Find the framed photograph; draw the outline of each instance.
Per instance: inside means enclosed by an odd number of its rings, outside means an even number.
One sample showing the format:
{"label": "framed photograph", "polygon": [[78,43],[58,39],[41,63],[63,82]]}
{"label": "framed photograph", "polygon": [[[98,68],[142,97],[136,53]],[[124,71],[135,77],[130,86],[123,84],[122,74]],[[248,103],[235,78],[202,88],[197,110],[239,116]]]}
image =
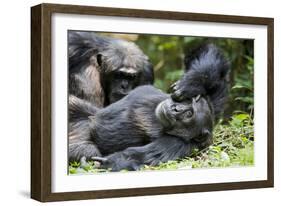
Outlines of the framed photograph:
{"label": "framed photograph", "polygon": [[41,4],[31,8],[31,172],[31,197],[42,202],[147,195],[274,187],[273,99],[273,32],[274,20],[269,18],[143,10],[52,4]]}

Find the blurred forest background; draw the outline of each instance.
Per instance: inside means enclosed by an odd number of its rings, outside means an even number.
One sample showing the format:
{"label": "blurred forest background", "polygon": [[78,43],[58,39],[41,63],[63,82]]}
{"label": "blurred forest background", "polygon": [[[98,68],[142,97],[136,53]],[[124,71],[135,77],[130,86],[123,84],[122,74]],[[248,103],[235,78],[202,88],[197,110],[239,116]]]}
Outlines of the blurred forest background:
{"label": "blurred forest background", "polygon": [[[188,54],[191,50],[200,45],[206,43],[213,43],[220,47],[231,64],[231,70],[229,78],[229,97],[225,107],[225,112],[221,119],[214,128],[213,135],[213,144],[201,151],[194,151],[191,156],[178,160],[170,161],[163,163],[156,167],[144,166],[143,170],[181,169],[220,167],[225,167],[250,166],[254,165],[254,123],[253,119],[254,115],[254,55],[254,40],[222,38],[210,38],[194,37],[172,36],[125,34],[101,33],[104,35],[124,39],[136,43],[149,58],[154,66],[155,80],[154,86],[168,93],[170,85],[178,80],[183,73],[184,68],[183,62],[185,54]],[[69,164],[69,170],[70,174],[106,172],[95,167],[92,161],[88,165],[84,166],[76,162]]]}

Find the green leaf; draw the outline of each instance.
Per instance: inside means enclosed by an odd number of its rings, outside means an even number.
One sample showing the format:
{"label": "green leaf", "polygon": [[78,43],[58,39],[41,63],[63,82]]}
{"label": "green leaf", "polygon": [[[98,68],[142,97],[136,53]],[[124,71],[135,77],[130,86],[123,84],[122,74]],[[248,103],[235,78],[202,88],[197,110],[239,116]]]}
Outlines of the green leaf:
{"label": "green leaf", "polygon": [[77,174],[77,172],[76,168],[69,168],[69,173],[72,174]]}
{"label": "green leaf", "polygon": [[253,98],[251,97],[238,97],[236,98],[235,99],[235,100],[240,101],[247,103],[253,104],[254,102]]}
{"label": "green leaf", "polygon": [[237,115],[236,115],[233,117],[242,121],[248,119],[249,119],[249,114],[239,114]]}

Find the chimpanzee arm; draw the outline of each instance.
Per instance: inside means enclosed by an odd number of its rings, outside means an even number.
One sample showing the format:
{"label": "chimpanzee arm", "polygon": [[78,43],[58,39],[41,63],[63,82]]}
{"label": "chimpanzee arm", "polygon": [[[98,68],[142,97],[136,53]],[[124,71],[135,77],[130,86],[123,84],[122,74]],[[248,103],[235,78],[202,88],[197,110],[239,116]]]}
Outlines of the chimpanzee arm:
{"label": "chimpanzee arm", "polygon": [[185,73],[181,79],[171,86],[172,90],[171,97],[176,101],[181,101],[185,99],[189,99],[194,97],[198,95],[209,96],[212,103],[214,107],[216,119],[222,111],[227,95],[227,78],[229,70],[229,63],[224,56],[222,52],[215,45],[211,44],[207,44],[200,47],[194,50],[190,55],[186,57],[185,62]]}
{"label": "chimpanzee arm", "polygon": [[219,48],[212,44],[207,44],[199,47],[194,50],[188,55],[185,58],[185,72],[182,78],[172,86],[173,91],[172,97],[176,99],[181,100],[184,98],[191,98],[198,95],[210,95],[216,92],[222,88],[220,87],[227,87],[225,82],[229,69],[229,63],[224,56],[222,52]]}
{"label": "chimpanzee arm", "polygon": [[182,78],[173,84],[172,83],[171,89],[173,93],[171,95],[172,98],[177,101],[182,101],[188,99],[190,99],[198,95],[206,95],[207,91],[207,89],[204,83],[204,79],[207,78],[199,71],[187,71],[182,77]]}
{"label": "chimpanzee arm", "polygon": [[98,157],[93,159],[101,162],[101,167],[109,169],[110,167],[112,171],[119,171],[123,169],[132,170],[138,170],[141,166],[146,165],[155,166],[162,162],[166,162],[169,160],[174,160],[188,155],[192,152],[193,144],[185,142],[179,138],[173,137],[162,137],[146,145],[138,147],[130,147],[123,151],[117,152],[110,155],[106,157],[100,158]]}
{"label": "chimpanzee arm", "polygon": [[204,85],[204,81],[200,80],[201,76],[200,74],[195,74],[195,76],[190,75],[190,73],[186,73],[181,79],[172,85],[172,89],[173,93],[171,94],[171,98],[176,101],[181,101],[192,98],[199,95],[208,96],[212,104],[214,111],[216,121],[217,120],[224,108],[224,104],[225,104],[227,98],[228,88],[227,83],[225,79],[222,79],[214,80],[211,86],[210,85]]}

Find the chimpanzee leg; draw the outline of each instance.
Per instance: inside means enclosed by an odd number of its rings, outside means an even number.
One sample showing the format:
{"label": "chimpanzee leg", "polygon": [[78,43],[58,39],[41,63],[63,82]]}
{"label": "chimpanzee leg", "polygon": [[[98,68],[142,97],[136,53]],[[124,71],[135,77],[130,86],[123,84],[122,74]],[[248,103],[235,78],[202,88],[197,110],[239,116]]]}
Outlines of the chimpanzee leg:
{"label": "chimpanzee leg", "polygon": [[93,159],[101,162],[101,167],[106,168],[111,168],[112,171],[119,171],[123,169],[132,170],[138,170],[142,166],[146,164],[147,165],[155,166],[162,162],[166,162],[169,160],[174,160],[178,158],[181,158],[190,154],[193,146],[189,143],[185,142],[179,138],[173,137],[162,137],[144,146],[138,147],[130,147],[123,151],[114,153],[106,157],[100,158],[98,157]]}
{"label": "chimpanzee leg", "polygon": [[71,95],[69,97],[69,131],[68,135],[69,141],[69,161],[80,161],[82,157],[86,157],[87,160],[94,156],[101,156],[100,152],[97,147],[91,139],[91,133],[90,135],[91,127],[91,121],[89,117],[95,115],[98,110],[96,107],[87,101]]}
{"label": "chimpanzee leg", "polygon": [[86,157],[87,160],[91,159],[91,157],[96,156],[101,156],[101,154],[99,150],[92,140],[91,141],[90,126],[90,120],[84,120],[75,123],[71,123],[69,129],[69,145],[68,152],[69,150],[68,157],[69,161],[80,161],[81,157]]}
{"label": "chimpanzee leg", "polygon": [[98,149],[95,144],[94,145],[92,141],[80,141],[82,142],[73,143],[69,144],[69,161],[81,161],[79,160],[83,157],[86,157],[87,160],[91,159],[91,157],[96,156],[101,156],[101,155]]}

